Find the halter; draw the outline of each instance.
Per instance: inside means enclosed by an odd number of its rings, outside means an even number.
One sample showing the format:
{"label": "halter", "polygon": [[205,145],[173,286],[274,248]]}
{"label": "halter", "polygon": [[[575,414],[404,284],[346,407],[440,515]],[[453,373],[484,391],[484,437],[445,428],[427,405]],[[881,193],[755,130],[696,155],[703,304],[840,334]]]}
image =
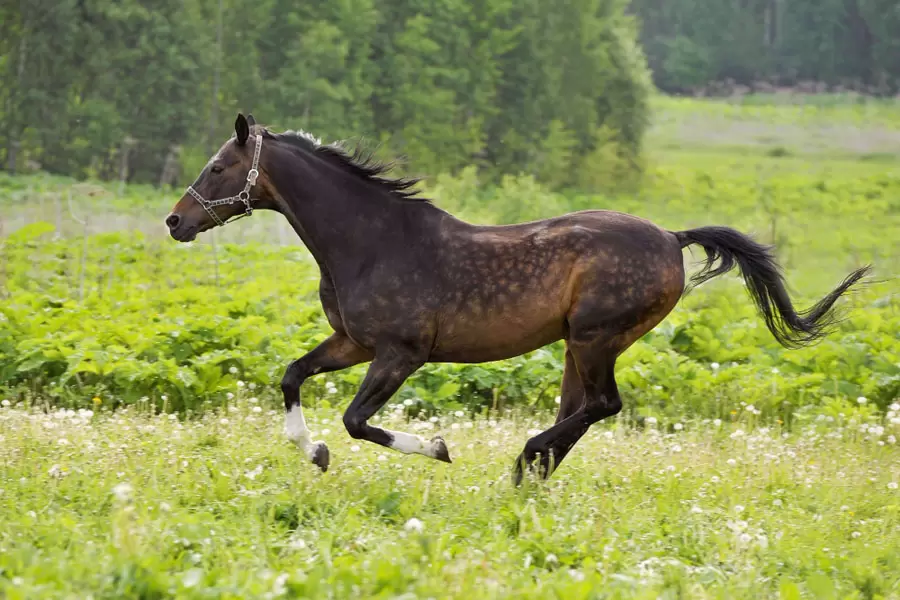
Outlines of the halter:
{"label": "halter", "polygon": [[216,223],[219,226],[223,226],[227,223],[221,219],[212,208],[226,204],[232,204],[239,201],[244,203],[246,208],[245,213],[234,218],[228,220],[229,223],[252,214],[252,209],[249,192],[255,184],[259,174],[258,167],[262,142],[262,136],[258,134],[255,137],[256,141],[251,169],[248,173],[244,188],[238,195],[220,199],[212,200],[205,200],[192,186],[188,186],[187,192],[192,195]]}

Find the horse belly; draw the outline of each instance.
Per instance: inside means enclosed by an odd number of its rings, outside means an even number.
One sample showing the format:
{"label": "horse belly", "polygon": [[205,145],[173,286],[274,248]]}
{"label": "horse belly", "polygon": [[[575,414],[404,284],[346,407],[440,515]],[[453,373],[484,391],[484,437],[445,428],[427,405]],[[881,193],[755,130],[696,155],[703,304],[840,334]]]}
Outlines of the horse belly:
{"label": "horse belly", "polygon": [[565,334],[565,318],[561,311],[541,312],[535,310],[523,311],[509,309],[498,311],[494,314],[458,313],[452,319],[442,322],[429,360],[435,362],[479,363],[511,358],[537,349],[563,338]]}

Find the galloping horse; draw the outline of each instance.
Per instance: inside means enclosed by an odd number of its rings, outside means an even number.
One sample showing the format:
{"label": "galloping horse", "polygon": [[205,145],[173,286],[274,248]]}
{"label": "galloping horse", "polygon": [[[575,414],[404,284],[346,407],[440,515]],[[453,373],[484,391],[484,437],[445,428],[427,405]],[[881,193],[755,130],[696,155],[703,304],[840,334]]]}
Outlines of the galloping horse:
{"label": "galloping horse", "polygon": [[450,463],[447,446],[441,436],[430,439],[371,426],[368,421],[416,370],[428,362],[474,363],[507,359],[563,339],[566,345],[559,411],[554,426],[528,440],[514,467],[518,486],[525,468],[535,468],[547,479],[592,424],[618,413],[622,406],[613,371],[617,357],[664,318],[675,306],[685,288],[682,248],[695,243],[706,251],[706,266],[691,280],[695,285],[738,267],[769,330],[784,347],[806,346],[826,334],[834,319],[831,309],[838,298],[867,273],[869,266],[852,272],[836,289],[807,311],[798,313],[793,307],[771,249],[728,227],[708,227],[672,232],[632,215],[592,209],[539,221],[503,226],[479,226],[459,220],[413,192],[416,180],[385,177],[389,167],[339,145],[324,145],[304,132],[272,133],[239,113],[234,134],[210,160],[165,220],[173,239],[186,243],[202,232],[265,208],[285,216],[321,269],[320,300],[334,334],[308,353],[290,363],[281,382],[286,412],[285,433],[323,471],[327,470],[330,454],[324,442],[312,440],[301,410],[300,387],[308,377],[371,361],[366,376],[342,419],[350,436],[407,453],[417,453]]}

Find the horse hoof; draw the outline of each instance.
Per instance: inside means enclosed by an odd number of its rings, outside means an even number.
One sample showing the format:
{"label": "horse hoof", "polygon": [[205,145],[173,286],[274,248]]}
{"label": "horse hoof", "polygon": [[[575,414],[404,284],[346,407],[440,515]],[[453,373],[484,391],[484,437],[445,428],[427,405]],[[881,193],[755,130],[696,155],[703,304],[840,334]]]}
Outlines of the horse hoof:
{"label": "horse hoof", "polygon": [[317,444],[312,460],[313,464],[319,467],[323,473],[327,471],[330,461],[330,453],[325,443],[321,442]]}
{"label": "horse hoof", "polygon": [[446,444],[442,437],[436,435],[431,441],[434,446],[434,458],[447,463],[452,463]]}

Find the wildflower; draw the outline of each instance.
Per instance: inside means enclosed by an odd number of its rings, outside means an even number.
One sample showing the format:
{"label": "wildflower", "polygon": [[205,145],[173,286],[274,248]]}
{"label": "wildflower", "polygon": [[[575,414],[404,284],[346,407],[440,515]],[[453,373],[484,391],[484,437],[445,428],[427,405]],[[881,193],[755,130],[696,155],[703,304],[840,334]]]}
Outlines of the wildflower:
{"label": "wildflower", "polygon": [[722,423],[721,419],[717,419],[719,418],[713,420],[713,425],[718,428],[719,427],[720,427]]}
{"label": "wildflower", "polygon": [[891,435],[887,437],[886,440],[888,444],[895,444],[896,442],[896,437],[893,435]]}
{"label": "wildflower", "polygon": [[[676,453],[680,453],[682,450],[682,446],[678,444],[676,444],[672,446],[672,452]],[[610,438],[611,436],[611,431],[610,433]]]}
{"label": "wildflower", "polygon": [[411,399],[406,399],[402,402],[406,406],[412,406],[414,403],[415,402]]}
{"label": "wildflower", "polygon": [[778,368],[776,367],[774,368],[772,368],[771,371],[774,374],[778,374],[780,372]]}
{"label": "wildflower", "polygon": [[94,406],[98,407],[102,404],[102,400],[99,396],[95,396],[92,398],[92,402]]}
{"label": "wildflower", "polygon": [[556,564],[558,563],[558,559],[556,555],[552,553],[549,553],[545,558],[545,563],[550,564]]}
{"label": "wildflower", "polygon": [[851,537],[855,539],[861,537],[861,533],[857,531],[855,531],[851,533]]}
{"label": "wildflower", "polygon": [[656,418],[651,416],[652,417],[647,417],[645,421],[647,425],[651,426],[655,426],[658,422]]}
{"label": "wildflower", "polygon": [[352,445],[350,448],[351,451],[355,453],[360,451],[360,446],[358,445]]}
{"label": "wildflower", "polygon": [[733,459],[729,459],[726,461],[729,466],[734,466],[738,463],[737,462],[736,460],[732,458]]}
{"label": "wildflower", "polygon": [[559,405],[561,402],[561,398],[560,396],[556,396],[554,400],[555,404]]}
{"label": "wildflower", "polygon": [[119,501],[126,502],[130,500],[132,496],[133,490],[132,486],[128,482],[123,482],[113,487],[112,492]]}
{"label": "wildflower", "polygon": [[703,512],[703,510],[698,506],[693,506],[691,510],[692,513],[697,514],[702,514]]}
{"label": "wildflower", "polygon": [[219,424],[225,425],[229,424],[229,420],[226,418],[221,418],[219,422],[221,423]]}
{"label": "wildflower", "polygon": [[888,489],[890,489],[894,490],[898,489],[898,483],[896,482],[889,482],[887,485]]}
{"label": "wildflower", "polygon": [[424,525],[422,521],[414,517],[408,520],[404,525],[404,528],[406,531],[410,531],[418,533],[424,530]]}
{"label": "wildflower", "polygon": [[714,371],[719,369],[720,365],[719,363],[715,362],[714,362],[710,364],[711,369],[714,370]]}
{"label": "wildflower", "polygon": [[783,503],[781,499],[776,499],[773,501],[773,505],[777,507],[781,507]]}
{"label": "wildflower", "polygon": [[248,388],[251,390],[255,390],[257,386],[256,383],[252,382],[248,384]]}
{"label": "wildflower", "polygon": [[256,404],[259,402],[257,397],[252,397],[248,399],[248,402],[252,404]]}
{"label": "wildflower", "polygon": [[194,568],[187,571],[184,575],[182,582],[186,588],[190,588],[194,587],[200,583],[203,577],[203,573],[202,569],[198,568]]}
{"label": "wildflower", "polygon": [[463,411],[459,410],[457,411],[455,411],[454,415],[458,418],[462,418],[466,415],[465,414]]}
{"label": "wildflower", "polygon": [[892,403],[889,407],[889,409],[896,412],[900,412],[900,404],[896,403]]}
{"label": "wildflower", "polygon": [[740,513],[744,511],[745,509],[745,507],[741,505],[736,505],[734,508],[735,512]]}
{"label": "wildflower", "polygon": [[159,506],[159,509],[163,512],[168,512],[171,510],[171,506],[166,502],[161,502]]}
{"label": "wildflower", "polygon": [[55,478],[61,478],[65,474],[58,464],[54,464],[48,471],[48,475]]}
{"label": "wildflower", "polygon": [[683,430],[684,427],[682,423],[677,423],[673,426],[676,431],[680,431]]}
{"label": "wildflower", "polygon": [[861,396],[857,398],[857,403],[861,405],[862,405],[866,404],[868,400],[863,396]]}
{"label": "wildflower", "polygon": [[262,412],[262,408],[258,406],[254,406],[252,409],[252,412],[256,413],[260,413]]}
{"label": "wildflower", "polygon": [[229,369],[229,373],[233,375],[237,374],[238,372],[238,370],[236,366],[231,366]]}
{"label": "wildflower", "polygon": [[244,381],[240,380],[238,380],[236,384],[238,388],[242,388],[246,385]]}

